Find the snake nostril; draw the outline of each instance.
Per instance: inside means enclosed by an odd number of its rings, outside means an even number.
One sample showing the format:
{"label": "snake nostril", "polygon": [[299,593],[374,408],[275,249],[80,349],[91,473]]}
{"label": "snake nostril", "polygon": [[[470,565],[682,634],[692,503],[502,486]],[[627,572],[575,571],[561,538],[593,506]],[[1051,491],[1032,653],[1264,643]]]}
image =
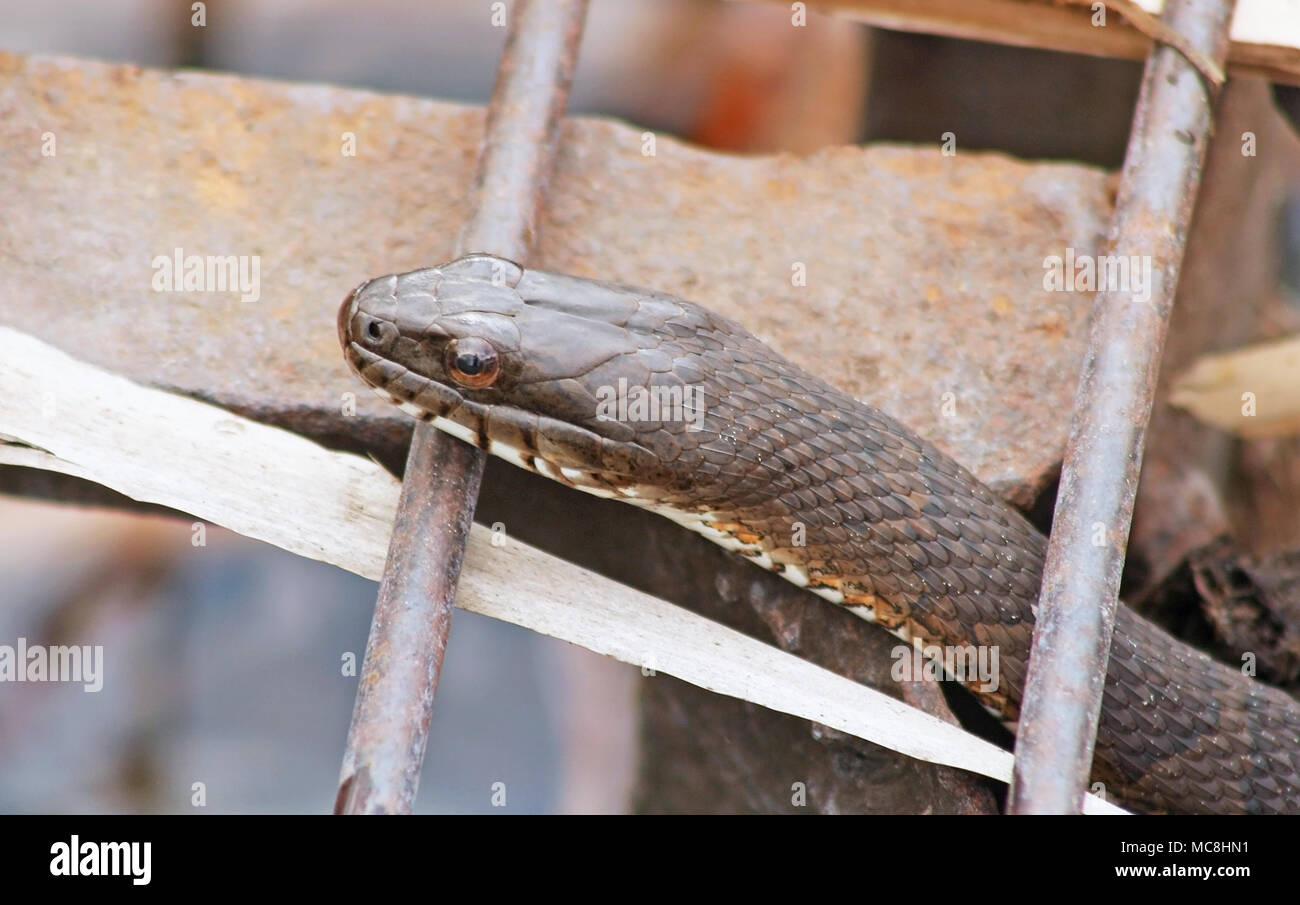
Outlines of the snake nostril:
{"label": "snake nostril", "polygon": [[383,332],[380,323],[375,320],[370,320],[366,327],[366,334],[372,339],[377,341],[383,338]]}

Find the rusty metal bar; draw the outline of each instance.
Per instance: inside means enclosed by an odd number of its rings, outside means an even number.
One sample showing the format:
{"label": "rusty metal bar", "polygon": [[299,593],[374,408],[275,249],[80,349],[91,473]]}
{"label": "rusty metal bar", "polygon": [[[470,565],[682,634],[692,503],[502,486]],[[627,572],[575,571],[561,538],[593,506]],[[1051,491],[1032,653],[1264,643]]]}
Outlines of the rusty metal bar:
{"label": "rusty metal bar", "polygon": [[[1175,49],[1157,43],[1146,65],[1120,184],[1112,233],[1115,255],[1141,255],[1152,262],[1149,297],[1130,281],[1128,286],[1102,286],[1095,300],[1093,326],[1082,369],[1048,549],[1016,746],[1011,797],[1011,813],[1080,813],[1089,777],[1121,577],[1143,449],[1166,332],[1211,127],[1214,96],[1194,66]],[[1223,66],[1235,0],[1168,0],[1163,20],[1209,60]]]}
{"label": "rusty metal bar", "polygon": [[[410,813],[415,799],[463,553],[478,496],[485,459],[484,453],[421,422],[414,432],[387,561],[374,614],[340,778],[335,814]],[[533,240],[536,213],[552,160],[572,78],[587,5],[586,0],[522,2],[515,4],[488,114],[485,140],[478,167],[476,206],[459,244],[459,254],[482,250],[523,263]]]}

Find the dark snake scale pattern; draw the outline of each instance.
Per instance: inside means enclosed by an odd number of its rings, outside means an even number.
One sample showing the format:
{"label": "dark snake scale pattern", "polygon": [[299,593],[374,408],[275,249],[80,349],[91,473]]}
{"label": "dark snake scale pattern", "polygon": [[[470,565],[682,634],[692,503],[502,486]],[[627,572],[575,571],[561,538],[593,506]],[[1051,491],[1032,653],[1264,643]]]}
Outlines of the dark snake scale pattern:
{"label": "dark snake scale pattern", "polygon": [[[1046,539],[1017,512],[946,455],[892,419],[792,365],[738,325],[699,306],[661,293],[519,268],[489,256],[470,256],[445,266],[375,279],[354,290],[339,312],[339,332],[348,362],[365,381],[425,420],[571,486],[651,508],[701,528],[791,579],[832,596],[902,636],[948,645],[996,645],[1000,668],[999,691],[982,699],[1008,719],[1015,718],[1024,681]],[[1121,604],[1118,611],[1094,761],[1094,778],[1127,805],[1149,810],[1203,813],[1300,813],[1300,702],[1190,648]],[[705,406],[700,431],[681,420],[608,421],[596,418],[601,388],[617,386],[697,390]],[[484,339],[500,354],[500,376],[485,388],[466,388],[449,375],[444,353],[449,342]],[[803,525],[805,545],[794,543],[796,525]]]}

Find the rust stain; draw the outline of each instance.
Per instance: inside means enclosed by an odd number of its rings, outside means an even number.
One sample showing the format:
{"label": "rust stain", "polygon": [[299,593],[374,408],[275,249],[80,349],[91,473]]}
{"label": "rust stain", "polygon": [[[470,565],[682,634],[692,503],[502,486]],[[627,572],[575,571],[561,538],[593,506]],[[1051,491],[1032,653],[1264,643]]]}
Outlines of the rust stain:
{"label": "rust stain", "polygon": [[795,180],[781,179],[767,179],[764,183],[764,194],[771,201],[792,202],[799,200],[798,184]]}
{"label": "rust stain", "polygon": [[1047,339],[1053,341],[1058,341],[1064,338],[1068,333],[1066,321],[1061,315],[1055,314],[1035,323],[1032,328],[1044,334]]}

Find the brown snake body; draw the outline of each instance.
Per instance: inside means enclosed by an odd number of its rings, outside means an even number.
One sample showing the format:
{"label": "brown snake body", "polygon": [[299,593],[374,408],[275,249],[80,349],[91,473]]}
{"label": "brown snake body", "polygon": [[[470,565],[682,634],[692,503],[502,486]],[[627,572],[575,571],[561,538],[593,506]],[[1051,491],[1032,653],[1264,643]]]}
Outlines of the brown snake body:
{"label": "brown snake body", "polygon": [[[534,271],[480,254],[435,268],[371,280],[352,293],[339,311],[339,330],[348,363],[366,382],[413,414],[498,455],[576,488],[658,511],[909,640],[996,648],[1000,673],[997,691],[980,696],[1007,719],[1015,719],[1024,682],[1046,540],[1034,527],[953,460],[891,418],[789,363],[738,325],[701,307],[661,293]],[[1121,604],[1117,616],[1094,760],[1094,777],[1129,805],[1158,810],[1209,813],[1300,813],[1300,703],[1180,642]]]}

